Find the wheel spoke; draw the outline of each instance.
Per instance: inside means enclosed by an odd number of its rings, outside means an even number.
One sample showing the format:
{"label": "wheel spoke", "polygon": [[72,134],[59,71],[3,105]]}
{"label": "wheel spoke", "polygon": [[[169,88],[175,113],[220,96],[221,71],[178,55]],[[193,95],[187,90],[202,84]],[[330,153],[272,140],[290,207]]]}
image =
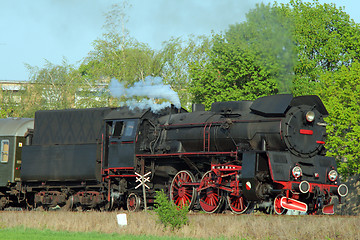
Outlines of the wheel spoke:
{"label": "wheel spoke", "polygon": [[174,177],[170,187],[170,198],[177,206],[182,207],[186,205],[187,204],[189,205],[189,209],[191,209],[194,204],[194,202],[196,198],[196,193],[195,189],[191,186],[187,186],[183,184],[190,183],[196,182],[195,181],[195,179],[192,173],[186,170],[177,173]]}
{"label": "wheel spoke", "polygon": [[202,189],[199,191],[200,197],[200,205],[203,210],[208,213],[213,213],[219,210],[221,207],[223,203],[222,198],[218,193],[218,189],[214,187],[212,177],[213,173],[210,171],[206,173],[205,173],[200,183],[200,187],[198,188]]}
{"label": "wheel spoke", "polygon": [[128,211],[132,212],[139,211],[141,208],[141,200],[137,194],[133,193],[131,193],[127,198],[127,205]]}
{"label": "wheel spoke", "polygon": [[226,198],[228,199],[228,204],[231,211],[237,214],[240,214],[245,213],[248,208],[250,204],[244,197],[245,196],[234,196],[230,195]]}

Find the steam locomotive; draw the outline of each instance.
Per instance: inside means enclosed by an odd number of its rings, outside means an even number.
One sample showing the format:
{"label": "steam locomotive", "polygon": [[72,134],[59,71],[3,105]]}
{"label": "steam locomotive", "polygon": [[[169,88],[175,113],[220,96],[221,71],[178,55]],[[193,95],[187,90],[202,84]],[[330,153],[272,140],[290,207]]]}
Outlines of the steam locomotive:
{"label": "steam locomotive", "polygon": [[47,209],[57,207],[69,209],[95,209],[110,210],[122,207],[134,212],[153,204],[156,191],[163,189],[178,207],[188,205],[190,209],[201,209],[210,214],[228,209],[237,214],[248,213],[255,208],[268,213],[284,214],[288,210],[296,210],[311,214],[320,213],[331,214],[335,212],[331,197],[336,197],[340,200],[348,194],[347,185],[340,184],[335,158],[325,156],[326,123],[323,118],[329,114],[318,96],[305,96],[295,97],[286,94],[263,97],[252,101],[213,102],[210,112],[205,110],[204,105],[196,104],[191,112],[171,106],[155,113],[147,109],[107,108],[37,111],[34,119],[0,119],[1,160],[0,167],[0,209],[12,206]]}

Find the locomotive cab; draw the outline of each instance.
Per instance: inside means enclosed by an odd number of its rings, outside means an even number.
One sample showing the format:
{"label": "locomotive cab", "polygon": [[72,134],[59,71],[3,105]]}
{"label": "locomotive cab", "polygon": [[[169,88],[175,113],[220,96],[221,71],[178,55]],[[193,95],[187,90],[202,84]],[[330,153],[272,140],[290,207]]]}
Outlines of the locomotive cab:
{"label": "locomotive cab", "polygon": [[113,168],[134,167],[135,148],[135,144],[137,133],[139,119],[124,119],[120,120],[106,120],[107,137],[106,137],[109,144],[106,144],[107,148],[106,153],[107,162],[109,168]]}

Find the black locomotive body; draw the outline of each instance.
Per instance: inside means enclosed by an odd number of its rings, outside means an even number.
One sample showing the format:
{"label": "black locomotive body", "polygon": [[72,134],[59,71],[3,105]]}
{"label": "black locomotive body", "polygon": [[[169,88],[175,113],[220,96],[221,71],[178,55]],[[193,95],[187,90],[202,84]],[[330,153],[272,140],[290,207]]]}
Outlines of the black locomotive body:
{"label": "black locomotive body", "polygon": [[[146,110],[131,110],[127,107],[75,110],[41,111],[36,113],[34,133],[32,137],[32,144],[23,147],[22,157],[21,180],[13,191],[16,195],[25,195],[26,204],[32,207],[42,206],[46,208],[60,206],[72,209],[76,207],[110,209],[124,207],[133,212],[142,208],[145,200],[149,207],[153,202],[155,191],[164,189],[177,206],[188,204],[190,208],[200,208],[209,214],[228,208],[235,213],[247,213],[255,206],[264,211],[282,214],[289,210],[296,210],[309,213],[334,213],[331,197],[336,196],[340,199],[347,195],[347,187],[339,182],[335,159],[325,156],[324,144],[326,135],[324,119],[328,114],[321,100],[316,96],[293,97],[289,95],[275,95],[251,101],[226,102],[214,103],[210,111],[205,111],[202,107],[190,113],[182,109],[168,108],[156,113]],[[146,187],[141,185],[141,176],[144,176]]]}

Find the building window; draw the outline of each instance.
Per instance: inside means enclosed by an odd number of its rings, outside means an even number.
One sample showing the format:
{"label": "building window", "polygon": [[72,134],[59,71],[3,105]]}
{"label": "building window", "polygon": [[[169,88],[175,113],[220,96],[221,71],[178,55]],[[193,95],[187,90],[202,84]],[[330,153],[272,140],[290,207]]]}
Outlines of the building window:
{"label": "building window", "polygon": [[2,140],[1,143],[1,163],[7,163],[9,159],[9,140]]}

